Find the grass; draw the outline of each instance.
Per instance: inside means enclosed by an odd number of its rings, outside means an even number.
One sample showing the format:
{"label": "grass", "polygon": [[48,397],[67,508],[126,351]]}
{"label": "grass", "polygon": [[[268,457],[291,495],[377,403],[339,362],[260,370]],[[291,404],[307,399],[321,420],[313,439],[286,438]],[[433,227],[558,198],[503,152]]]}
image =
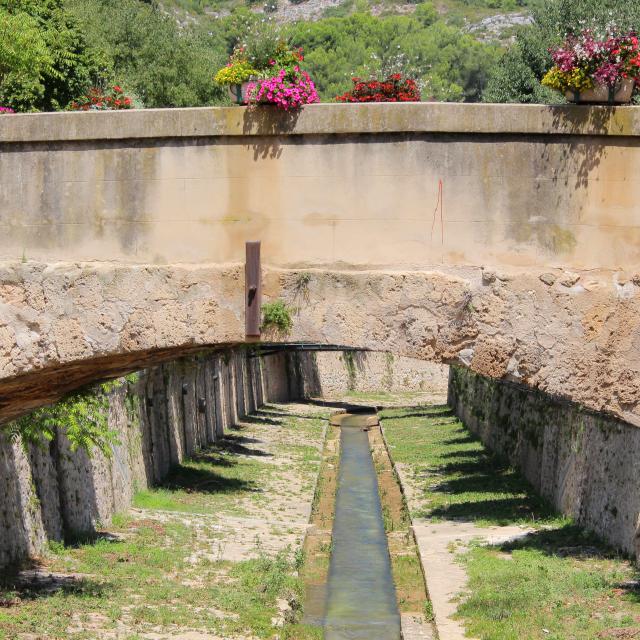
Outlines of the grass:
{"label": "grass", "polygon": [[364,402],[370,402],[374,404],[397,403],[402,402],[405,404],[412,404],[415,400],[417,404],[424,395],[428,390],[424,392],[414,392],[416,391],[404,392],[399,391],[393,392],[388,391],[378,392],[364,392],[351,390],[345,393],[343,398]]}
{"label": "grass", "polygon": [[192,513],[213,514],[247,514],[247,509],[239,503],[238,498],[253,495],[253,500],[261,500],[261,492],[259,480],[263,481],[275,471],[275,467],[262,459],[269,456],[258,449],[251,446],[253,440],[242,435],[228,434],[221,446],[213,447],[174,467],[161,486],[138,492],[134,498],[134,506],[138,508]]}
{"label": "grass", "polygon": [[470,635],[485,640],[511,640],[547,638],[551,640],[610,638],[640,638],[640,585],[638,572],[626,561],[604,548],[601,542],[575,526],[568,525],[559,529],[537,532],[514,544],[495,547],[476,546],[463,557],[469,577],[468,594],[458,609],[458,616],[465,620]]}
{"label": "grass", "polygon": [[394,461],[409,465],[420,490],[423,506],[410,512],[413,518],[426,518],[432,521],[440,519],[458,519],[476,522],[479,526],[519,524],[540,527],[567,523],[566,519],[556,514],[550,505],[537,494],[521,475],[506,462],[487,451],[480,441],[467,430],[446,405],[386,409],[382,414],[386,434]]}
{"label": "grass", "polygon": [[421,614],[428,601],[421,564],[413,535],[410,529],[411,523],[406,503],[396,474],[386,448],[381,430],[376,427],[368,432],[377,479],[383,519],[388,545],[393,579],[395,584],[398,608],[401,613]]}
{"label": "grass", "polygon": [[469,579],[467,591],[461,598],[457,616],[464,621],[468,635],[483,640],[581,640],[615,638],[640,638],[640,572],[627,560],[607,547],[601,540],[562,516],[556,515],[546,501],[539,497],[522,476],[500,459],[490,454],[482,445],[453,415],[448,407],[441,405],[386,410],[383,415],[386,435],[395,461],[408,466],[423,503],[412,515],[431,520],[460,519],[473,522],[480,526],[521,524],[535,529],[532,533],[512,543],[494,546],[475,544],[470,548],[452,546],[451,550],[465,566]]}
{"label": "grass", "polygon": [[[0,638],[7,640],[17,637],[17,633],[36,633],[58,638],[96,638],[96,630],[89,627],[75,634],[70,629],[86,626],[98,617],[100,630],[115,629],[119,620],[126,621],[127,626],[143,633],[174,625],[228,634],[249,630],[261,638],[270,637],[273,631],[271,620],[276,611],[276,599],[286,593],[300,594],[288,551],[273,557],[266,556],[237,563],[211,562],[193,568],[185,559],[188,550],[198,545],[196,537],[188,527],[175,523],[150,526],[129,518],[119,527],[112,528],[112,533],[132,536],[121,541],[99,539],[70,548],[58,547],[48,560],[47,570],[69,575],[85,575],[94,577],[72,579],[69,585],[52,594],[18,587],[7,581],[0,593],[2,598],[20,597],[21,605],[0,613]],[[213,614],[216,610],[233,614],[224,620]],[[226,576],[223,585],[215,578],[221,575]],[[170,578],[180,573],[182,582]]]}
{"label": "grass", "polygon": [[[276,407],[267,407],[271,422],[259,422],[229,434],[223,444],[205,451],[173,469],[163,487],[139,493],[134,500],[140,512],[115,516],[107,533],[69,545],[53,543],[42,569],[64,577],[57,589],[48,591],[33,584],[27,586],[11,576],[0,578],[0,640],[14,640],[22,634],[33,634],[39,638],[92,640],[114,630],[129,640],[148,634],[173,634],[190,630],[214,633],[229,639],[238,635],[260,638],[295,638],[299,640],[318,638],[316,631],[296,622],[304,589],[297,572],[300,567],[300,550],[286,548],[277,553],[266,553],[257,541],[250,558],[235,563],[222,559],[225,541],[216,525],[219,515],[247,510],[254,499],[267,500],[280,465],[272,464],[252,436],[256,431],[278,427],[271,450],[289,460],[286,466],[314,474],[311,439],[321,440],[324,417],[295,417]],[[292,608],[283,627],[275,630],[272,620],[278,616],[278,600],[290,601]],[[158,519],[147,510],[177,512]],[[192,513],[210,515],[193,520]],[[288,530],[288,522],[282,522],[282,531]],[[320,454],[315,455],[317,471]]]}

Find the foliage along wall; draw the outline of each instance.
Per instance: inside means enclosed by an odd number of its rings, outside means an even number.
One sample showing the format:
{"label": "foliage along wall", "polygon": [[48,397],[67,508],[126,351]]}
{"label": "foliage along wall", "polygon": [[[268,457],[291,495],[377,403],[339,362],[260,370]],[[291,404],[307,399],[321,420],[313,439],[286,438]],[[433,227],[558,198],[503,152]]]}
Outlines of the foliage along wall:
{"label": "foliage along wall", "polygon": [[[113,436],[105,453],[94,446],[74,448],[61,423],[37,443],[35,434],[40,418],[39,414],[25,441],[15,437],[17,432],[6,426],[0,431],[0,567],[42,554],[50,541],[70,540],[91,534],[109,522],[111,516],[128,508],[135,492],[161,482],[172,466],[220,439],[227,428],[262,404],[271,394],[286,395],[289,386],[277,387],[273,381],[286,380],[285,360],[279,356],[255,358],[245,349],[181,359],[142,371],[135,380],[122,378],[111,384],[108,392],[98,387],[96,403],[87,403],[88,391],[77,404],[102,413],[104,425]],[[73,405],[74,398],[64,401]]]}

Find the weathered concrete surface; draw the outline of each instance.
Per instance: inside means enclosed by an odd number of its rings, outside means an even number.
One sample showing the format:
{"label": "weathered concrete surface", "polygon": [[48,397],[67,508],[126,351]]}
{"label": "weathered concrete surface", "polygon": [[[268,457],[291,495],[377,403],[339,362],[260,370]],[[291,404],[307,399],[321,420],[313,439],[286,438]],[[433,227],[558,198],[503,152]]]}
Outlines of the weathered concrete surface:
{"label": "weathered concrete surface", "polygon": [[293,135],[365,133],[399,133],[416,132],[488,134],[529,134],[634,136],[640,134],[640,110],[634,107],[517,105],[510,104],[416,103],[391,104],[378,103],[374,104],[326,104],[310,105],[296,113],[282,113],[276,109],[218,108],[149,109],[128,111],[30,114],[18,114],[0,123],[0,142],[55,142],[163,138],[238,137],[274,135]]}
{"label": "weathered concrete surface", "polygon": [[[617,416],[631,423],[640,425],[640,277],[603,271],[575,272],[549,268],[539,271],[446,268],[436,271],[364,271],[288,270],[264,268],[264,292],[267,299],[283,298],[293,310],[293,330],[289,336],[274,336],[278,340],[347,345],[414,358],[463,364],[484,375],[512,380]],[[239,343],[244,338],[242,266],[174,267],[97,264],[60,264],[52,267],[30,262],[5,265],[0,271],[3,301],[0,331],[0,417],[10,417],[80,383],[172,357],[201,346]],[[299,288],[304,274],[304,292]]]}
{"label": "weathered concrete surface", "polygon": [[[274,266],[396,266],[422,268],[438,265],[547,266],[559,264],[573,268],[634,268],[640,265],[640,206],[634,196],[640,164],[640,109],[490,105],[419,104],[321,105],[307,107],[297,114],[280,114],[270,109],[200,109],[18,115],[0,121],[0,260],[32,259],[47,263],[98,260],[145,264],[222,263],[243,260],[245,240],[261,239],[264,259]],[[441,179],[444,199],[442,210],[435,211]]]}
{"label": "weathered concrete surface", "polygon": [[[0,259],[8,260],[0,268],[0,420],[94,378],[149,365],[209,345],[231,345],[244,341],[242,267],[245,240],[262,240],[267,297],[283,297],[297,310],[291,340],[350,345],[422,359],[463,363],[482,374],[515,380],[640,424],[638,294],[640,290],[640,205],[635,195],[640,155],[640,108],[592,108],[497,105],[317,105],[286,116],[269,109],[202,109],[11,116],[0,121]],[[444,199],[442,209],[435,209],[441,179]]]}
{"label": "weathered concrete surface", "polygon": [[580,524],[595,532],[612,545],[640,558],[640,429],[626,423],[587,411],[574,404],[556,401],[541,393],[481,376],[459,367],[451,367],[448,403],[469,429],[480,436],[484,444],[492,450],[507,457],[518,467],[533,486],[561,512],[571,516]]}
{"label": "weathered concrete surface", "polygon": [[300,362],[294,374],[301,388],[299,393],[300,397],[341,397],[350,392],[367,393],[429,392],[446,395],[448,380],[448,366],[427,360],[420,360],[387,353],[361,351],[355,352],[327,351],[318,351],[299,355]]}
{"label": "weathered concrete surface", "polygon": [[[354,345],[421,359],[460,363],[484,375],[512,380],[578,402],[598,411],[612,412],[630,423],[640,424],[638,405],[640,398],[640,289],[633,281],[597,272],[569,274],[561,270],[552,270],[556,280],[550,286],[540,279],[541,274],[525,272],[495,273],[488,270],[469,270],[453,272],[344,272],[324,273],[312,271],[307,293],[309,302],[301,306],[294,323],[293,338],[328,343]],[[283,296],[294,308],[298,303],[295,272],[268,273],[266,292]]]}
{"label": "weathered concrete surface", "polygon": [[[515,382],[611,414],[640,427],[640,204],[635,194],[640,164],[640,109],[417,104],[413,105],[319,105],[287,117],[272,110],[217,109],[11,116],[0,121],[0,276],[0,422],[56,398],[81,384],[164,362],[209,346],[234,346],[244,341],[244,293],[242,264],[245,240],[262,240],[266,299],[283,298],[294,309],[292,334],[271,339],[346,345],[425,360],[462,364],[483,375]],[[199,427],[183,439],[176,436],[154,460],[152,475],[162,474],[166,465],[221,431],[220,420],[198,416],[195,396],[191,396],[186,410]],[[231,419],[260,401],[240,376],[225,393]],[[218,402],[211,369],[189,379],[203,387],[210,402]],[[174,420],[179,406],[174,400],[180,376],[171,376],[165,412]],[[49,513],[47,528],[63,526]],[[96,518],[109,509],[96,501]],[[437,209],[440,180],[444,199]],[[289,392],[279,381],[278,397]],[[45,460],[41,473],[53,473]]]}
{"label": "weathered concrete surface", "polygon": [[[83,383],[154,364],[158,360],[170,359],[209,344],[221,345],[237,343],[244,338],[243,321],[240,315],[243,301],[241,285],[243,278],[242,268],[237,266],[201,268],[119,267],[109,264],[64,264],[52,266],[28,263],[9,265],[0,270],[0,379],[9,379],[0,391],[0,412],[9,417],[16,413],[10,407],[22,406],[23,410],[38,406]],[[43,371],[42,378],[34,383],[19,375],[35,370],[52,368],[52,372]],[[66,364],[63,376],[56,368]]]}
{"label": "weathered concrete surface", "polygon": [[29,446],[26,451],[19,442],[12,442],[0,430],[0,567],[38,555],[45,549],[48,540],[59,540],[93,532],[98,525],[108,523],[113,514],[127,509],[135,492],[162,481],[172,466],[220,438],[226,429],[270,399],[268,379],[286,378],[287,372],[280,357],[251,358],[243,349],[180,359],[142,371],[137,382],[122,382],[109,396],[108,421],[120,441],[114,448],[110,459],[96,451],[90,458],[83,450],[72,452],[67,439],[61,431],[47,447]]}

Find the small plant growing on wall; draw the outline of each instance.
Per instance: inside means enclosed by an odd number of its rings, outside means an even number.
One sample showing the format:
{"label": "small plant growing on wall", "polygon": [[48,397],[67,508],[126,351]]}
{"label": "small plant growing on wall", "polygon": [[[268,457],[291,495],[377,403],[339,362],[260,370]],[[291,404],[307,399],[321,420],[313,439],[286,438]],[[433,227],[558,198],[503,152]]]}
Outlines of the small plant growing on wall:
{"label": "small plant growing on wall", "polygon": [[274,331],[278,333],[286,335],[291,331],[293,324],[290,309],[283,300],[279,299],[266,303],[262,305],[262,313],[263,319],[261,329],[264,331]]}
{"label": "small plant growing on wall", "polygon": [[311,281],[311,274],[307,272],[301,272],[296,275],[294,282],[294,304],[295,313],[299,314],[303,305],[310,303],[310,296],[309,285]]}

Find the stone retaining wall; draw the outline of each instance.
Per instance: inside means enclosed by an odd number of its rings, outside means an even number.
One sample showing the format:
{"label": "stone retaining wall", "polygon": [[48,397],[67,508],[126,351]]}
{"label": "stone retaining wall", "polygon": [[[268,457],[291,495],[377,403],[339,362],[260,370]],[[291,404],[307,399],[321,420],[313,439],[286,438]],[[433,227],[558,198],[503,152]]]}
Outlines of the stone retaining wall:
{"label": "stone retaining wall", "polygon": [[387,352],[343,351],[321,351],[295,354],[296,362],[291,364],[301,384],[297,394],[303,397],[340,397],[350,392],[361,393],[398,392],[430,392],[444,396],[447,390],[448,366],[439,363],[400,356]]}
{"label": "stone retaining wall", "polygon": [[140,371],[137,382],[127,382],[124,378],[109,396],[108,423],[118,434],[119,441],[110,459],[95,451],[91,458],[82,450],[72,453],[68,439],[61,433],[43,449],[32,445],[26,451],[19,442],[12,442],[0,430],[0,567],[39,555],[45,550],[48,540],[62,540],[93,533],[98,525],[108,523],[112,515],[129,507],[135,492],[162,481],[172,466],[219,439],[227,428],[268,400],[288,400],[286,359],[283,355],[255,358],[245,348],[184,358]]}
{"label": "stone retaining wall", "polygon": [[458,417],[493,451],[507,457],[514,466],[518,467],[533,486],[561,512],[574,518],[578,523],[595,532],[611,544],[627,553],[640,557],[640,428],[610,417],[588,411],[576,404],[552,399],[543,393],[488,378],[459,367],[450,367],[449,403]]}

